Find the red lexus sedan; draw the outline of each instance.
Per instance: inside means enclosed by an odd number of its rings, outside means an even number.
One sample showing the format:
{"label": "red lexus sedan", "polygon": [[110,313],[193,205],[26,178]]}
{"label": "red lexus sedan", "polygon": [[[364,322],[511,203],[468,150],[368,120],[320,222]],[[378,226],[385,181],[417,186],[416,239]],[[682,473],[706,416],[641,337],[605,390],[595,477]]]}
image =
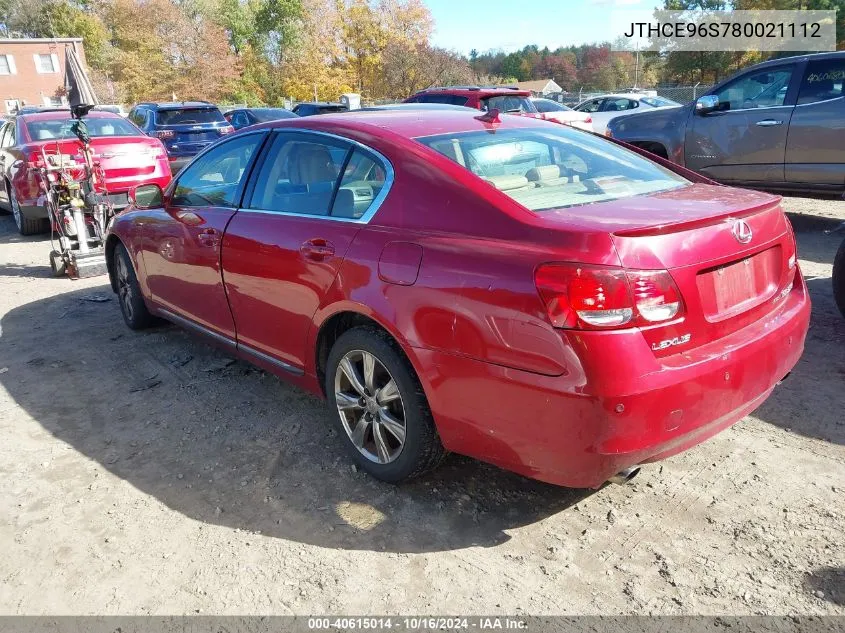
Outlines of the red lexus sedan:
{"label": "red lexus sedan", "polygon": [[[48,217],[39,180],[38,168],[43,160],[42,149],[49,154],[61,153],[82,160],[82,145],[70,129],[72,120],[68,110],[50,110],[16,116],[0,128],[0,176],[4,182],[0,189],[0,205],[12,212],[19,232],[25,236],[49,230]],[[107,192],[115,207],[122,208],[128,204],[128,191],[138,184],[153,183],[165,187],[172,177],[165,150],[160,140],[148,137],[124,117],[110,112],[94,110],[84,117],[90,135],[95,161],[99,162],[105,176]]]}
{"label": "red lexus sedan", "polygon": [[756,409],[794,366],[802,353],[811,306],[796,259],[796,243],[777,196],[716,185],[689,171],[647,157],[608,140],[535,119],[453,111],[381,111],[277,121],[241,131],[201,153],[165,191],[149,186],[134,190],[135,205],[117,218],[107,242],[111,281],[129,328],[143,328],[159,316],[203,335],[237,355],[327,399],[336,424],[356,464],[379,479],[396,482],[433,468],[447,451],[468,455],[540,480],[573,487],[594,487],[631,476],[636,465],[664,458],[702,442]]}

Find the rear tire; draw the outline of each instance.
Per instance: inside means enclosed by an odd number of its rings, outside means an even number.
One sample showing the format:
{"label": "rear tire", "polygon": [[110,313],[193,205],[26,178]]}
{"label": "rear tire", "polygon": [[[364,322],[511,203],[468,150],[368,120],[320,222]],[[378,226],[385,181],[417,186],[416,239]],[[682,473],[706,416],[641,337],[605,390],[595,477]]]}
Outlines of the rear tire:
{"label": "rear tire", "polygon": [[[340,336],[330,351],[326,371],[326,393],[335,423],[352,458],[360,468],[379,480],[396,483],[418,476],[436,467],[445,455],[427,400],[415,372],[397,344],[386,332],[373,327],[364,326],[351,329]],[[365,359],[368,355],[371,364],[369,386]],[[348,380],[350,370],[355,373],[355,381]],[[362,429],[357,435],[355,429]]]}
{"label": "rear tire", "polygon": [[834,260],[832,276],[833,292],[835,301],[844,318],[845,316],[845,239],[839,248]]}
{"label": "rear tire", "polygon": [[117,243],[113,253],[113,267],[116,283],[117,293],[121,309],[126,325],[133,330],[139,330],[147,328],[155,323],[155,318],[147,309],[129,254],[123,244]]}
{"label": "rear tire", "polygon": [[47,232],[47,220],[40,218],[28,218],[23,214],[15,194],[13,187],[9,187],[8,193],[11,211],[20,234],[26,236]]}

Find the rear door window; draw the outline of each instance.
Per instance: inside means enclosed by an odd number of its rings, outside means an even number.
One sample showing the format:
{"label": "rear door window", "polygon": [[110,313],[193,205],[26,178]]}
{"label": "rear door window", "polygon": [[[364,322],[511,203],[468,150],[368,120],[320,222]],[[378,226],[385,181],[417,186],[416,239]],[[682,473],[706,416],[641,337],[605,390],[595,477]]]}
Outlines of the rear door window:
{"label": "rear door window", "polygon": [[804,76],[800,86],[797,104],[800,105],[818,102],[842,97],[845,84],[845,58],[811,61],[807,64]]}
{"label": "rear door window", "polygon": [[351,151],[351,146],[341,141],[307,134],[278,133],[264,158],[255,180],[255,185],[247,208],[290,214],[328,216],[332,207],[338,182],[345,170]]}
{"label": "rear door window", "polygon": [[598,112],[601,108],[605,100],[603,99],[593,99],[577,106],[574,108],[578,111],[589,113],[594,113]]}
{"label": "rear door window", "polygon": [[183,109],[175,109],[159,110],[156,114],[156,120],[157,124],[166,126],[173,125],[183,125],[217,123],[221,122],[225,123],[225,119],[218,109],[214,108],[185,108]]}

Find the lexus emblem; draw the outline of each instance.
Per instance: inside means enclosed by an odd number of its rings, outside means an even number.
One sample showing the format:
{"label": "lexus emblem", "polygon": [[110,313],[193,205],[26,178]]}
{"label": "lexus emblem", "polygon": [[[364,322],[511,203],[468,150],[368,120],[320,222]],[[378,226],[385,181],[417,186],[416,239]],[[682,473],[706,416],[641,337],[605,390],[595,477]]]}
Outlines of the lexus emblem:
{"label": "lexus emblem", "polygon": [[752,229],[746,221],[742,220],[736,220],[733,225],[732,232],[733,235],[740,244],[747,244],[752,240],[753,234]]}

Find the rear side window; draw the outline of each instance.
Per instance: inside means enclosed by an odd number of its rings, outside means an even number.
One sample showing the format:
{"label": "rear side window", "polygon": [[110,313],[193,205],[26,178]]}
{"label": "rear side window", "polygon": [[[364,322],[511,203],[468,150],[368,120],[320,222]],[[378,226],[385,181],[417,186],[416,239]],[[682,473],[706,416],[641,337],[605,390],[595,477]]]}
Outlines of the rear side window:
{"label": "rear side window", "polygon": [[347,144],[329,139],[313,138],[303,135],[277,134],[261,166],[248,208],[277,212],[306,215],[329,215],[338,179],[346,164],[350,148]]}
{"label": "rear side window", "polygon": [[843,84],[845,84],[845,59],[832,59],[812,61],[807,64],[806,70],[799,90],[798,105],[806,104],[843,97]]}
{"label": "rear side window", "polygon": [[468,98],[460,95],[444,94],[430,93],[421,95],[413,99],[413,102],[442,104],[464,106],[468,102]]}
{"label": "rear side window", "polygon": [[607,112],[613,112],[631,110],[639,107],[638,101],[626,98],[609,98],[605,100],[604,107],[602,111]]}
{"label": "rear side window", "polygon": [[185,108],[183,109],[177,109],[159,110],[156,114],[156,124],[165,126],[174,125],[206,124],[211,123],[226,123],[225,119],[218,109],[214,108]]}
{"label": "rear side window", "polygon": [[[36,140],[46,140],[76,138],[75,134],[71,131],[71,118],[61,119],[34,120],[25,122],[31,139]],[[130,136],[142,136],[141,132],[134,126],[122,118],[96,118],[86,117],[84,122],[91,137]]]}
{"label": "rear side window", "polygon": [[382,163],[364,151],[356,149],[352,154],[346,165],[332,208],[331,215],[335,217],[358,219],[362,217],[378,197],[385,185],[386,173]]}
{"label": "rear side window", "polygon": [[238,201],[238,195],[249,164],[264,135],[255,133],[236,136],[229,140],[215,146],[192,163],[181,173],[176,184],[172,200],[173,205],[187,207],[198,207],[211,206],[234,207]]}
{"label": "rear side window", "polygon": [[600,138],[581,134],[561,126],[555,126],[551,129],[524,128],[498,131],[493,135],[486,131],[422,137],[417,140],[453,160],[531,211],[539,211],[620,199],[676,188],[688,184],[687,180],[639,155]]}
{"label": "rear side window", "polygon": [[536,113],[537,110],[531,101],[526,97],[514,95],[500,95],[481,99],[482,107],[483,110],[496,109],[503,112],[518,112]]}

